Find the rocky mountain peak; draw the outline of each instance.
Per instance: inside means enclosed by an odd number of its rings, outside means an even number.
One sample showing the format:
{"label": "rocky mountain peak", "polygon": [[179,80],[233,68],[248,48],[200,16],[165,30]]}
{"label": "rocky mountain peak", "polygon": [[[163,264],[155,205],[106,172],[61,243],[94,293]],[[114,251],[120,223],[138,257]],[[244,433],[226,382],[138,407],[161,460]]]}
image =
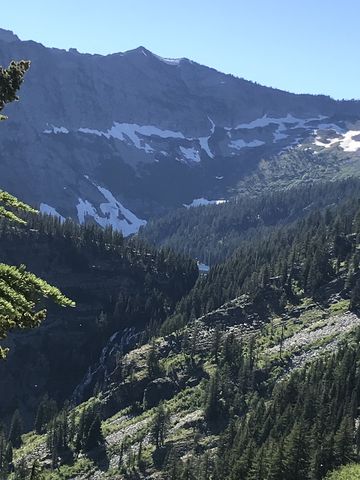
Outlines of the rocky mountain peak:
{"label": "rocky mountain peak", "polygon": [[[72,217],[81,223],[92,222],[104,226],[109,225],[127,235],[133,234],[150,219],[172,209],[228,200],[237,191],[239,182],[261,168],[262,160],[276,157],[307,142],[311,151],[330,148],[356,153],[360,148],[357,127],[345,125],[350,119],[353,125],[360,117],[360,102],[338,102],[326,97],[310,95],[297,95],[259,85],[215,70],[187,59],[172,59],[159,56],[142,46],[124,52],[103,56],[49,48],[33,41],[21,41],[11,32],[0,29],[0,63],[6,65],[12,60],[30,59],[31,66],[20,92],[20,101],[7,107],[8,121],[1,124],[0,145],[2,160],[0,167],[0,186],[46,213],[55,214],[61,218]],[[321,157],[314,154],[313,160]]]}
{"label": "rocky mountain peak", "polygon": [[10,43],[18,41],[20,41],[19,37],[10,30],[8,30],[0,28],[0,41],[2,41]]}

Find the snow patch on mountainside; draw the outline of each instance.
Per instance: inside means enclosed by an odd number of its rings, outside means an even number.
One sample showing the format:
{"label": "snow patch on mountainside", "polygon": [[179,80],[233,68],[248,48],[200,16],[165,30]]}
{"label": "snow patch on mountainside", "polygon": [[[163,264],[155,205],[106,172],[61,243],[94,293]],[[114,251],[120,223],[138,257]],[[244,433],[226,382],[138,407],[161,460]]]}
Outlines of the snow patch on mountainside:
{"label": "snow patch on mountainside", "polygon": [[306,125],[307,124],[315,121],[319,121],[327,117],[321,115],[317,117],[310,118],[304,119],[296,117],[288,113],[286,117],[268,117],[266,113],[264,116],[254,120],[248,123],[239,124],[235,129],[251,129],[261,127],[265,127],[275,123],[282,126],[285,124],[293,124],[297,128],[314,128]]}
{"label": "snow patch on mountainside", "polygon": [[[147,153],[153,153],[154,149],[149,144],[145,142],[144,137],[159,137],[163,139],[177,139],[193,141],[198,140],[201,148],[205,151],[210,158],[214,157],[209,147],[208,142],[211,135],[209,137],[201,137],[197,139],[193,138],[186,138],[182,132],[165,129],[161,129],[153,125],[142,125],[126,123],[120,123],[114,122],[114,124],[108,131],[100,131],[95,129],[85,128],[81,128],[77,131],[87,134],[93,134],[99,136],[103,135],[107,138],[115,138],[126,143],[143,150]],[[191,148],[180,146],[180,149],[185,159],[195,162],[200,162],[200,156],[198,151],[193,147]],[[211,134],[214,132],[215,125],[213,121],[209,118],[211,125]]]}
{"label": "snow patch on mountainside", "polygon": [[183,205],[187,208],[197,207],[201,206],[214,204],[219,205],[227,202],[227,201],[223,199],[215,200],[208,200],[204,198],[196,198],[198,199],[194,199],[190,204],[185,204]]}
{"label": "snow patch on mountainside", "polygon": [[[286,139],[289,135],[285,132],[290,129],[294,129],[299,128],[313,130],[315,126],[310,123],[318,122],[328,117],[321,115],[320,116],[306,119],[295,117],[291,114],[289,114],[285,117],[272,117],[265,114],[264,116],[247,123],[243,123],[236,126],[234,130],[245,129],[249,129],[262,128],[267,127],[271,125],[277,125],[277,129],[273,134],[273,143]],[[231,130],[229,127],[227,130]]]}
{"label": "snow patch on mountainside", "polygon": [[43,131],[43,133],[48,134],[54,133],[55,134],[61,133],[64,134],[68,134],[69,132],[70,131],[66,128],[61,126],[62,127],[57,127],[53,125],[51,125],[51,126]]}
{"label": "snow patch on mountainside", "polygon": [[[147,153],[154,153],[155,149],[148,144],[152,140],[156,142],[156,137],[162,139],[175,139],[193,141],[199,140],[200,148],[205,151],[210,158],[214,157],[209,147],[208,142],[210,137],[191,138],[187,138],[182,132],[159,128],[153,125],[141,125],[135,124],[114,122],[113,126],[106,131],[85,127],[78,128],[77,132],[90,135],[103,136],[108,139],[114,138],[124,142],[129,145],[133,146],[138,149],[143,150]],[[185,159],[197,163],[201,161],[200,155],[197,149],[193,147],[180,146],[181,153]],[[48,134],[55,133],[69,133],[69,130],[64,127],[56,127],[52,126],[43,132]],[[211,125],[211,135],[214,131],[215,125],[213,121],[209,118]],[[168,155],[163,149],[161,153]]]}
{"label": "snow patch on mountainside", "polygon": [[110,191],[103,187],[98,186],[94,184],[107,202],[104,202],[99,205],[100,210],[103,215],[102,217],[93,205],[88,200],[78,199],[79,202],[76,207],[78,219],[81,224],[85,223],[87,217],[92,217],[101,227],[112,226],[113,230],[121,231],[125,237],[126,236],[137,233],[140,227],[146,225],[146,221],[138,218],[135,214],[121,204],[113,195]]}
{"label": "snow patch on mountainside", "polygon": [[49,215],[54,216],[58,218],[62,221],[65,221],[65,219],[62,215],[57,212],[55,208],[45,203],[40,203],[40,207],[39,208],[40,212]]}
{"label": "snow patch on mountainside", "polygon": [[88,200],[84,200],[80,198],[78,199],[79,203],[76,206],[77,212],[77,216],[80,224],[84,224],[87,216],[93,217],[94,218],[96,222],[100,224],[97,219],[98,215],[95,208],[94,207]]}
{"label": "snow patch on mountainside", "polygon": [[[329,148],[339,141],[330,136],[329,140],[324,141],[322,136],[317,133],[321,130],[331,130],[337,134],[343,136],[340,146],[346,151],[353,152],[358,150],[359,141],[352,138],[357,135],[357,131],[353,130],[346,134],[339,125],[323,122],[328,117],[321,115],[316,117],[300,118],[291,114],[281,117],[270,116],[266,114],[261,117],[246,123],[239,124],[235,127],[218,127],[225,129],[229,138],[228,148],[233,150],[232,155],[236,154],[236,150],[259,147],[265,145],[269,141],[275,143],[285,140],[290,136],[292,141],[287,147],[291,147],[301,141],[302,137],[298,135],[298,129],[317,135],[314,142],[319,147]],[[200,150],[204,151],[211,159],[215,157],[209,145],[209,141],[215,131],[216,126],[214,121],[209,116],[210,131],[207,136],[197,137],[187,137],[180,131],[160,128],[154,125],[141,125],[134,123],[124,123],[114,122],[111,128],[104,130],[82,127],[77,130],[78,133],[102,136],[108,139],[113,138],[119,140],[148,154],[158,154],[164,151],[164,140],[174,140],[182,156],[177,159],[189,163],[199,163],[201,159]],[[66,127],[50,125],[43,133],[66,134],[70,132]],[[240,130],[251,130],[260,128],[256,133],[257,139],[249,139],[248,134],[243,137]],[[271,129],[264,132],[260,130],[267,127]],[[189,142],[192,142],[193,146],[189,147]],[[243,138],[233,138],[239,136]]]}
{"label": "snow patch on mountainside", "polygon": [[246,147],[249,148],[257,147],[265,144],[265,141],[255,140],[248,142],[247,142],[241,139],[237,139],[239,140],[232,140],[229,145],[230,148],[234,149],[239,150]]}
{"label": "snow patch on mountainside", "polygon": [[77,130],[81,133],[88,134],[93,134],[99,136],[105,136],[105,132],[100,131],[95,129],[85,128],[81,128]]}
{"label": "snow patch on mountainside", "polygon": [[[351,130],[347,132],[346,132],[343,139],[340,143],[341,149],[342,147],[344,151],[350,152],[354,152],[360,149],[360,131]],[[355,140],[354,137],[358,137]]]}
{"label": "snow patch on mountainside", "polygon": [[319,137],[316,137],[314,143],[317,146],[325,148],[329,148],[335,144],[339,143],[341,139],[337,138],[327,139],[324,140]]}
{"label": "snow patch on mountainside", "polygon": [[215,124],[213,120],[208,116],[208,119],[210,123],[211,127],[211,131],[210,136],[204,137],[199,137],[198,141],[199,140],[201,148],[205,151],[210,158],[214,158],[214,154],[211,152],[208,141],[215,130]]}
{"label": "snow patch on mountainside", "polygon": [[163,138],[185,138],[181,132],[177,132],[169,130],[163,130],[155,126],[151,125],[143,125],[124,123],[119,123],[115,122],[112,128],[107,131],[107,135],[116,138],[123,140],[125,135],[131,139],[134,144],[138,144],[139,140],[137,136],[139,134],[145,136],[150,136],[154,135]]}
{"label": "snow patch on mountainside", "polygon": [[147,143],[146,143],[143,137],[147,137],[156,136],[164,139],[173,138],[185,139],[185,136],[181,132],[169,130],[164,130],[152,125],[141,125],[135,124],[114,122],[113,126],[106,131],[101,131],[94,129],[81,127],[78,131],[87,134],[93,134],[99,136],[103,135],[107,138],[115,138],[119,140],[143,150],[147,153],[151,153],[155,150]]}
{"label": "snow patch on mountainside", "polygon": [[324,138],[318,135],[315,137],[314,144],[317,146],[324,148],[329,148],[335,145],[337,145],[345,151],[348,152],[357,152],[360,148],[360,131],[354,130],[350,130],[344,133],[336,132],[339,137],[333,138]]}
{"label": "snow patch on mountainside", "polygon": [[[152,153],[154,150],[145,142],[143,137],[148,137],[155,136],[166,139],[169,138],[174,138],[185,139],[185,136],[180,132],[169,130],[164,130],[152,125],[141,125],[135,124],[114,122],[113,126],[109,130],[105,131],[84,127],[79,128],[77,131],[84,134],[89,134],[99,136],[103,136],[107,138],[115,138],[119,140],[143,150],[147,153]],[[64,127],[58,127],[51,125],[51,127],[42,132],[47,134],[56,133],[61,133],[68,134],[69,130]]]}
{"label": "snow patch on mountainside", "polygon": [[[110,191],[105,188],[98,186],[97,188],[108,201],[109,202],[100,204],[100,208],[104,215],[109,219],[110,223],[115,230],[120,230],[126,236],[137,232],[140,228],[142,226],[146,225],[146,221],[138,218],[135,214],[126,208],[118,201],[115,198]],[[125,218],[120,220],[119,216],[123,216]]]}
{"label": "snow patch on mountainside", "polygon": [[185,138],[181,132],[164,129],[164,130],[152,125],[143,125],[124,123],[119,123],[115,122],[112,128],[108,130],[106,134],[115,138],[124,139],[124,135],[128,136],[133,142],[135,145],[139,140],[137,135],[150,136],[154,135],[163,138]]}
{"label": "snow patch on mountainside", "polygon": [[199,153],[194,147],[188,148],[180,146],[180,150],[185,159],[195,162],[200,162],[201,160]]}
{"label": "snow patch on mountainside", "polygon": [[207,117],[211,125],[211,134],[213,134],[215,130],[216,125],[215,124],[213,120],[208,116],[209,117]]}
{"label": "snow patch on mountainside", "polygon": [[155,57],[162,62],[167,64],[169,65],[178,66],[180,63],[182,59],[180,58],[174,58],[176,59],[170,58],[165,58],[155,54],[151,54]]}
{"label": "snow patch on mountainside", "polygon": [[141,127],[135,124],[119,123],[114,123],[113,127],[106,132],[105,135],[108,138],[112,137],[133,145],[138,149],[142,149],[146,151],[146,153],[150,153],[153,151],[151,147],[147,144],[146,144],[142,138],[139,138],[138,134],[140,131]]}
{"label": "snow patch on mountainside", "polygon": [[214,158],[214,154],[211,151],[209,146],[208,141],[210,137],[200,137],[199,140],[201,148],[205,151],[210,158]]}

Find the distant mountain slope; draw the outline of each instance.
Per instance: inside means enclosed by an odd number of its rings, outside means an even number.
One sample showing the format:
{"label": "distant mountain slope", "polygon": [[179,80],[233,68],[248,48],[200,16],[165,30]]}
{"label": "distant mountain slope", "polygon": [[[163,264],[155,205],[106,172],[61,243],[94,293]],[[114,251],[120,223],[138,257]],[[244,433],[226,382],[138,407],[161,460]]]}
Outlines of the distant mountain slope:
{"label": "distant mountain slope", "polygon": [[220,205],[204,205],[187,209],[178,209],[148,223],[138,234],[141,238],[157,246],[166,246],[179,252],[188,254],[210,266],[225,260],[237,249],[241,241],[264,234],[265,230],[278,225],[284,225],[306,216],[312,211],[329,207],[347,198],[360,198],[360,178],[350,178],[345,180],[304,184],[280,191],[269,191],[262,194],[242,196]]}
{"label": "distant mountain slope", "polygon": [[[350,285],[354,287],[359,277],[358,270],[359,255],[358,250],[358,234],[360,225],[359,206],[359,196],[357,192],[352,196],[336,201],[323,209],[309,209],[308,213],[296,221],[284,225],[278,224],[261,229],[249,229],[248,234],[243,236],[239,235],[238,247],[225,262],[215,265],[206,277],[200,277],[189,294],[179,302],[173,316],[169,317],[163,326],[163,332],[168,332],[178,328],[195,318],[204,316],[230,302],[225,308],[228,313],[229,321],[240,322],[238,303],[232,304],[232,300],[243,296],[253,298],[259,307],[258,321],[262,321],[268,316],[268,308],[275,313],[287,302],[296,303],[294,292],[298,291],[317,299],[330,294],[324,287],[327,282],[334,280],[342,265],[346,268],[349,276],[345,283],[334,282],[334,288],[343,295]],[[264,285],[277,287],[263,289]],[[279,285],[283,285],[284,291],[278,289]],[[294,281],[298,285],[294,289]],[[215,318],[219,315],[216,311]]]}
{"label": "distant mountain slope", "polygon": [[[2,187],[49,212],[71,217],[81,222],[92,220],[101,225],[111,224],[126,234],[133,233],[150,218],[199,198],[214,200],[232,197],[238,188],[238,182],[258,171],[261,160],[276,157],[282,150],[308,140],[316,151],[337,148],[352,155],[360,146],[356,122],[360,117],[360,101],[335,101],[326,96],[297,95],[266,87],[219,72],[186,59],[171,60],[161,58],[142,47],[123,53],[101,56],[49,48],[31,41],[21,41],[11,32],[0,30],[0,64],[6,65],[13,59],[29,58],[32,64],[21,91],[21,101],[6,108],[9,118],[0,128],[0,174]],[[295,167],[291,176],[298,179],[299,173]],[[312,163],[318,164],[315,155]]]}

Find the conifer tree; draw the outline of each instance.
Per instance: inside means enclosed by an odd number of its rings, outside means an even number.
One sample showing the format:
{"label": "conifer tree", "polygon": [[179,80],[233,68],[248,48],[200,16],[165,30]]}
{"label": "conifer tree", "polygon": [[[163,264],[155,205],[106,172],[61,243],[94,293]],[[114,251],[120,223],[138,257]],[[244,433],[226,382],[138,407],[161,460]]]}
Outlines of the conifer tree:
{"label": "conifer tree", "polygon": [[[18,99],[17,92],[22,84],[25,72],[30,68],[30,62],[23,60],[19,62],[12,61],[8,67],[4,68],[0,65],[0,111],[2,111],[6,104],[14,101]],[[0,115],[0,120],[6,119],[5,115]]]}
{"label": "conifer tree", "polygon": [[22,457],[18,462],[16,465],[15,470],[15,480],[27,480],[28,478],[29,470],[25,457]]}
{"label": "conifer tree", "polygon": [[49,399],[47,395],[42,399],[39,405],[36,416],[34,425],[35,431],[39,434],[45,433],[47,424],[53,419],[57,412],[57,407],[55,401]]}
{"label": "conifer tree", "polygon": [[23,432],[23,426],[22,421],[19,410],[16,410],[13,415],[9,431],[8,440],[15,448],[19,448],[21,444],[21,436]]}
{"label": "conifer tree", "polygon": [[93,405],[82,411],[77,428],[77,432],[75,444],[75,451],[78,452],[82,451],[87,452],[95,448],[99,447],[103,445],[105,441],[102,433],[101,426],[101,421],[97,405]]}
{"label": "conifer tree", "polygon": [[43,478],[42,472],[42,468],[38,460],[35,460],[32,465],[30,474],[29,479],[30,480],[42,480]]}
{"label": "conifer tree", "polygon": [[360,307],[360,280],[357,280],[354,287],[351,292],[350,303],[350,310],[355,311],[357,311]]}
{"label": "conifer tree", "polygon": [[206,398],[205,403],[204,414],[205,412],[205,418],[209,421],[215,421],[218,417],[220,413],[221,409],[219,394],[219,374],[217,370],[210,380],[209,384]]}
{"label": "conifer tree", "polygon": [[219,358],[219,354],[221,338],[221,334],[219,325],[217,324],[215,327],[213,334],[211,346],[211,352],[214,357],[214,360],[217,365]]}
{"label": "conifer tree", "polygon": [[152,424],[151,432],[153,440],[157,449],[164,446],[165,440],[167,434],[169,423],[169,415],[162,402],[161,402],[156,409]]}
{"label": "conifer tree", "polygon": [[303,480],[307,478],[309,469],[309,454],[307,446],[307,441],[303,425],[297,422],[292,429],[285,441],[284,452],[286,477],[293,480]]}
{"label": "conifer tree", "polygon": [[97,414],[93,420],[90,426],[84,446],[84,447],[86,451],[90,451],[104,444],[104,439],[101,428],[101,421],[99,415]]}
{"label": "conifer tree", "polygon": [[161,370],[159,361],[159,357],[156,344],[154,340],[151,343],[150,350],[147,359],[147,365],[148,373],[150,378],[156,378],[160,376],[161,374]]}
{"label": "conifer tree", "polygon": [[250,472],[249,470],[248,480],[267,480],[266,469],[265,456],[263,447],[259,447],[261,448],[258,450],[251,467]]}
{"label": "conifer tree", "polygon": [[5,458],[4,471],[7,472],[11,471],[11,470],[13,467],[13,448],[11,442],[8,442],[6,446],[5,454]]}
{"label": "conifer tree", "polygon": [[336,465],[341,465],[352,460],[353,454],[353,426],[351,418],[345,416],[342,421],[339,428],[334,437],[334,454]]}
{"label": "conifer tree", "polygon": [[194,467],[189,458],[185,463],[182,473],[180,477],[180,480],[195,480],[194,473]]}
{"label": "conifer tree", "polygon": [[7,470],[7,458],[6,453],[8,445],[6,440],[5,435],[3,431],[1,431],[0,434],[0,472],[2,472],[5,470]]}
{"label": "conifer tree", "polygon": [[[6,338],[8,332],[16,328],[29,328],[37,326],[44,318],[46,314],[45,308],[37,307],[44,298],[50,298],[62,306],[74,306],[73,302],[67,298],[56,288],[27,271],[25,266],[18,267],[0,264],[0,340]],[[21,85],[25,73],[31,64],[27,61],[12,62],[7,69],[0,66],[0,113],[6,104],[18,99],[17,92]],[[17,212],[35,213],[33,209],[8,193],[0,190],[0,217],[19,224],[26,223]],[[0,346],[0,358],[5,357],[8,350]],[[0,120],[7,118],[0,114]]]}
{"label": "conifer tree", "polygon": [[268,480],[283,480],[284,476],[285,467],[284,465],[283,446],[282,442],[274,442],[269,450],[268,457]]}

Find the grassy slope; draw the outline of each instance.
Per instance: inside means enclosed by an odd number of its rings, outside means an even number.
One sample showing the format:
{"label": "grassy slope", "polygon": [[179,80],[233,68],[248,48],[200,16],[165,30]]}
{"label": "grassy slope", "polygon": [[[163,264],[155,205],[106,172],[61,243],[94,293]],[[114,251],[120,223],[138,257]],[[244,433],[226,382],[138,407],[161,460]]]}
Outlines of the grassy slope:
{"label": "grassy slope", "polygon": [[359,161],[360,152],[344,152],[341,148],[337,147],[328,149],[314,147],[314,145],[305,143],[287,151],[273,158],[265,159],[260,163],[259,168],[256,172],[242,179],[238,183],[236,193],[250,194],[255,195],[276,190],[282,190],[293,186],[297,186],[318,181],[323,181],[328,180],[332,181],[349,177],[359,177],[358,161]]}
{"label": "grassy slope", "polygon": [[352,464],[354,465],[350,465],[342,467],[340,469],[333,472],[326,477],[326,480],[360,480],[360,465],[356,464]]}
{"label": "grassy slope", "polygon": [[[259,365],[274,364],[271,377],[278,380],[291,369],[301,367],[306,362],[335,349],[340,340],[347,337],[360,323],[360,319],[347,311],[348,301],[341,301],[324,310],[306,300],[300,305],[301,315],[297,318],[274,318],[269,325],[252,330],[240,325],[225,328],[222,335],[226,336],[231,329],[238,336],[256,335],[259,355],[258,359]],[[188,385],[164,403],[170,414],[170,427],[166,442],[169,447],[175,445],[182,456],[192,455],[196,449],[210,450],[217,446],[219,438],[217,434],[204,429],[203,402],[207,376],[215,369],[214,359],[209,353],[209,347],[214,331],[214,325],[205,317],[186,328],[190,339],[195,334],[198,339],[195,356],[196,373],[192,372],[194,385]],[[119,455],[121,443],[126,444],[125,463],[125,471],[129,466],[131,452],[137,452],[142,441],[142,454],[145,476],[139,472],[139,478],[153,478],[157,475],[152,456],[154,449],[149,432],[155,408],[133,410],[130,405],[103,421],[102,428],[107,441],[108,469],[103,472],[91,461],[85,457],[79,457],[72,466],[64,465],[56,472],[46,471],[45,479],[95,479],[123,478],[118,467]],[[28,434],[24,438],[24,444],[15,454],[17,459],[24,456],[28,459],[39,457],[44,459],[48,457],[45,446],[45,437]],[[167,375],[174,371],[178,376],[185,375],[189,364],[189,355],[183,352],[170,351],[161,358],[160,362]],[[131,352],[125,359],[136,364],[135,378],[143,378],[147,376],[146,366],[144,360],[144,346]],[[279,344],[281,336],[282,325],[284,325],[284,340],[282,356],[285,362],[283,367],[279,367]],[[167,351],[165,347],[168,339],[161,339],[156,340],[162,351]],[[90,399],[89,402],[103,400],[109,392],[105,393],[96,398]],[[353,477],[330,477],[339,480]],[[77,412],[83,407],[79,405]]]}

